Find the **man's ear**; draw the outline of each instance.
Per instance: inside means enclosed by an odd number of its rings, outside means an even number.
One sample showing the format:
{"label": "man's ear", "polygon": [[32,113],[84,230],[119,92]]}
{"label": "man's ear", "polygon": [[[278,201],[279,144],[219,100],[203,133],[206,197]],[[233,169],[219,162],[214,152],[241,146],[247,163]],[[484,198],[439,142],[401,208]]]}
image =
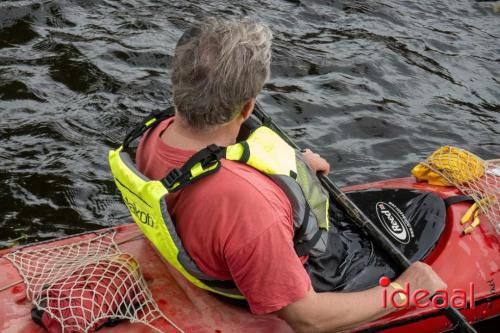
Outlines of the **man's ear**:
{"label": "man's ear", "polygon": [[240,113],[244,121],[248,119],[252,113],[255,106],[256,100],[256,98],[251,98],[245,103]]}

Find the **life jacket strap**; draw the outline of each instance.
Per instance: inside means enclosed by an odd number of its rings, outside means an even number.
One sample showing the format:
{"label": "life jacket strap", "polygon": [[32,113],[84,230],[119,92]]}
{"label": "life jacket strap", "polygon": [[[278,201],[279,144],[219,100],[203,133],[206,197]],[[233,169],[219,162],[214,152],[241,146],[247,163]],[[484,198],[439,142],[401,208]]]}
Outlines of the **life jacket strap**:
{"label": "life jacket strap", "polygon": [[212,144],[196,153],[180,168],[176,168],[170,171],[161,181],[169,192],[174,192],[179,190],[197,180],[216,172],[220,169],[221,165],[220,159],[226,155],[226,148]]}
{"label": "life jacket strap", "polygon": [[307,230],[310,219],[309,217],[310,213],[310,208],[308,203],[305,206],[302,224],[295,232],[293,241],[294,245],[294,249],[298,257],[308,255],[311,249],[315,246],[322,234],[322,229],[319,229],[309,241],[304,242],[300,242]]}
{"label": "life jacket strap", "polygon": [[123,144],[124,150],[128,147],[130,143],[141,136],[149,129],[154,127],[160,123],[161,121],[174,115],[175,110],[172,106],[166,110],[158,111],[154,111],[146,117],[129,132],[124,139]]}
{"label": "life jacket strap", "polygon": [[308,255],[313,248],[320,239],[322,235],[323,231],[320,227],[318,230],[311,239],[305,242],[299,243],[294,245],[294,248],[296,253],[299,257],[302,256]]}
{"label": "life jacket strap", "polygon": [[302,219],[303,219],[301,226],[295,231],[294,238],[294,246],[298,244],[300,239],[304,236],[307,230],[309,220],[310,208],[308,204],[306,204],[304,208],[304,214]]}
{"label": "life jacket strap", "polygon": [[[166,177],[160,180],[169,192],[174,192],[179,190],[196,180],[218,171],[220,167],[220,159],[225,156],[226,151],[225,147],[221,147],[212,144],[203,149],[195,154],[179,169],[175,168],[168,173]],[[174,107],[171,107],[166,110],[158,111],[154,111],[144,119],[127,134],[123,142],[123,148],[125,149],[136,139],[142,136],[148,130],[153,128],[166,119],[173,116],[176,113]]]}

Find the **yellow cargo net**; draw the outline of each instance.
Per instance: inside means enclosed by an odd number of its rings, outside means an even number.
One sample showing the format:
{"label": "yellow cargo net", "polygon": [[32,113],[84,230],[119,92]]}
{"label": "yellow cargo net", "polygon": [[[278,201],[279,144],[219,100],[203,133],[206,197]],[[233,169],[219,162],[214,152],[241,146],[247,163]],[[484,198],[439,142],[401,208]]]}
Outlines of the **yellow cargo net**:
{"label": "yellow cargo net", "polygon": [[6,256],[18,270],[26,287],[27,297],[33,304],[32,318],[51,332],[64,333],[91,333],[103,327],[118,324],[120,320],[128,320],[148,325],[153,331],[163,332],[152,324],[158,320],[164,320],[179,331],[183,331],[160,311],[146,283],[136,260],[130,255],[120,250],[114,240],[115,232],[107,232],[90,239],[61,246],[31,250],[22,249],[11,253]]}
{"label": "yellow cargo net", "polygon": [[480,223],[480,216],[482,216],[491,224],[484,227],[486,231],[500,236],[500,159],[487,161],[465,150],[458,148],[449,146],[445,146],[438,149],[423,162],[413,168],[412,173],[419,181],[427,181],[429,184],[443,186],[454,186],[464,194],[473,198],[475,202],[462,218],[461,223],[465,225],[464,233],[471,233]]}

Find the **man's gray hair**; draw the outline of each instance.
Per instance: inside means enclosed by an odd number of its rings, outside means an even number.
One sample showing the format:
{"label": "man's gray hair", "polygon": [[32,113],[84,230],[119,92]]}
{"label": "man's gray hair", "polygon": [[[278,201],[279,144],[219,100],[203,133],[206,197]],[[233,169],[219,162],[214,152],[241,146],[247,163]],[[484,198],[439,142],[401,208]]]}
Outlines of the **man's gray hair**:
{"label": "man's gray hair", "polygon": [[213,18],[203,20],[200,25],[186,31],[179,41],[176,47],[172,71],[173,97],[178,115],[192,128],[204,130],[229,122],[237,116],[246,101],[257,96],[269,76],[270,69],[272,33],[267,26],[247,19],[239,20],[221,20]]}

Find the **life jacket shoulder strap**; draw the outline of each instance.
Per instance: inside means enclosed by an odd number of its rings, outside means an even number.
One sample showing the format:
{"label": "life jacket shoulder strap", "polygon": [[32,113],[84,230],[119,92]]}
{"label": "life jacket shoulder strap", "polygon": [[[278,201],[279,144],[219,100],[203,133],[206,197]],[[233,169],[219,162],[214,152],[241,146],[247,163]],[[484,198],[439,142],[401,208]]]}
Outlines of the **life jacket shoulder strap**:
{"label": "life jacket shoulder strap", "polygon": [[166,188],[171,192],[177,191],[199,179],[216,172],[220,169],[221,165],[220,159],[225,156],[226,148],[212,144],[196,153],[180,168],[176,168],[170,171],[161,181]]}
{"label": "life jacket shoulder strap", "polygon": [[[166,177],[160,180],[169,192],[174,192],[179,190],[195,181],[208,175],[217,172],[220,168],[220,158],[225,155],[225,148],[214,145],[210,145],[193,155],[181,168],[171,170]],[[146,117],[131,130],[127,134],[123,142],[123,148],[125,149],[135,140],[140,137],[148,130],[154,128],[164,120],[175,115],[175,107],[171,107],[166,110],[159,111],[155,111]]]}
{"label": "life jacket shoulder strap", "polygon": [[154,111],[129,131],[125,137],[123,143],[123,148],[125,149],[129,146],[131,142],[140,137],[148,130],[155,127],[162,121],[168,118],[173,116],[175,114],[175,110],[172,106],[166,110],[158,111]]}

